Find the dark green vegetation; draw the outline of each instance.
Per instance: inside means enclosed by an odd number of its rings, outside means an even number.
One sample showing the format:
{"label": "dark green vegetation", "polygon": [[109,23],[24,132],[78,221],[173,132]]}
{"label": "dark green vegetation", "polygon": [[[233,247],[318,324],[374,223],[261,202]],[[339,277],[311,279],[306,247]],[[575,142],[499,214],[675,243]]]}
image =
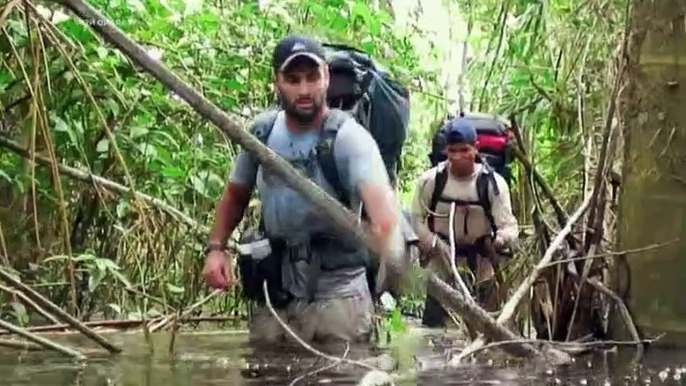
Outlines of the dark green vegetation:
{"label": "dark green vegetation", "polygon": [[[152,318],[186,308],[207,296],[208,290],[201,278],[203,241],[232,160],[240,150],[154,79],[130,65],[128,59],[106,45],[82,21],[67,18],[48,2],[9,1],[0,7],[0,147],[0,251],[3,265],[21,272],[22,280],[83,319],[97,313],[106,318]],[[424,3],[383,1],[297,0],[260,7],[258,1],[96,1],[90,2],[120,28],[215,103],[244,122],[272,101],[269,58],[274,42],[289,31],[309,32],[329,41],[354,45],[381,59],[412,92],[412,127],[402,162],[401,187],[403,200],[409,203],[416,175],[427,167],[431,125],[457,106],[455,88],[460,81],[461,40],[467,36],[470,47],[463,90],[468,110],[513,115],[522,131],[522,150],[540,172],[564,212],[571,213],[591,189],[616,74],[615,59],[620,50],[625,3],[617,1],[464,1]],[[561,226],[539,185],[520,167],[513,195],[523,233],[522,249],[506,274],[514,288]],[[204,305],[205,313],[244,313],[244,304],[233,294],[214,298]],[[24,304],[5,295],[3,314],[19,325],[29,322]],[[76,176],[58,165],[85,170],[127,188],[115,190]],[[420,303],[423,285],[400,302],[406,309]],[[132,199],[135,192],[158,198],[157,203]],[[12,142],[27,150],[23,155],[8,150]],[[463,23],[464,31],[452,31]]]}

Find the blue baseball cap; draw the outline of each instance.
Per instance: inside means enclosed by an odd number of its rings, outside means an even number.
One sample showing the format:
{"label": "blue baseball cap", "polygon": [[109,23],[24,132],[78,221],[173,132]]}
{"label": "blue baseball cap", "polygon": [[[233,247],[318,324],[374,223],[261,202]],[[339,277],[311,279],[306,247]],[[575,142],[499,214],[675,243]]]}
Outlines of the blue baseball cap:
{"label": "blue baseball cap", "polygon": [[469,120],[461,117],[460,117],[449,120],[444,126],[443,131],[446,143],[448,145],[459,143],[474,145],[476,142],[477,136],[475,127]]}

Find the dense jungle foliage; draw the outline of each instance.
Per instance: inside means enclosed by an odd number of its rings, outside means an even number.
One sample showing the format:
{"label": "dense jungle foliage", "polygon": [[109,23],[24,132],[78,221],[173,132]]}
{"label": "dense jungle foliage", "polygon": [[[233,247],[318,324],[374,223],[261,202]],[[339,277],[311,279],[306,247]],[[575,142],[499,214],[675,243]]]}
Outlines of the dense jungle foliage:
{"label": "dense jungle foliage", "polygon": [[[51,2],[10,0],[0,7],[0,183],[0,251],[3,265],[21,272],[21,278],[60,305],[85,317],[102,312],[106,318],[149,318],[187,306],[206,296],[209,290],[202,280],[202,248],[231,163],[240,149],[198,116],[189,106],[99,38],[86,24]],[[256,1],[252,0],[93,0],[89,2],[121,29],[213,102],[245,124],[255,114],[273,102],[268,60],[275,42],[289,32],[309,33],[330,42],[350,44],[372,54],[412,91],[411,133],[402,157],[401,198],[408,205],[416,176],[427,167],[430,135],[435,123],[458,108],[457,99],[464,97],[466,110],[514,116],[523,134],[524,149],[566,210],[571,212],[583,196],[605,122],[606,110],[613,84],[625,4],[618,0],[401,1],[323,0]],[[552,225],[552,210],[519,167],[512,189],[516,213],[522,227],[522,241],[514,268],[508,271],[513,284],[541,249],[532,239],[532,217]],[[243,303],[234,295],[214,299],[205,306],[209,313],[243,312]],[[29,321],[24,306],[6,296],[3,313],[22,325]],[[74,171],[86,171],[127,188],[107,188]],[[153,206],[133,199],[132,191],[155,197],[160,204]],[[418,285],[416,293],[400,304],[413,309],[424,290]],[[462,62],[464,40],[469,49]]]}

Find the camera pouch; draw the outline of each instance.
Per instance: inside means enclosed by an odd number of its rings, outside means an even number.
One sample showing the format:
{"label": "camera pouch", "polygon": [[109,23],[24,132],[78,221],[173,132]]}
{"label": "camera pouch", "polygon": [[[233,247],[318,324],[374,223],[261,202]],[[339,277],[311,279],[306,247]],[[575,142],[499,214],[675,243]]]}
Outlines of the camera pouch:
{"label": "camera pouch", "polygon": [[265,304],[265,299],[263,291],[263,281],[267,281],[268,292],[273,308],[284,308],[292,298],[290,294],[282,288],[282,261],[285,243],[281,241],[267,238],[262,233],[250,231],[245,233],[238,246],[238,265],[241,281],[243,296],[260,304]]}

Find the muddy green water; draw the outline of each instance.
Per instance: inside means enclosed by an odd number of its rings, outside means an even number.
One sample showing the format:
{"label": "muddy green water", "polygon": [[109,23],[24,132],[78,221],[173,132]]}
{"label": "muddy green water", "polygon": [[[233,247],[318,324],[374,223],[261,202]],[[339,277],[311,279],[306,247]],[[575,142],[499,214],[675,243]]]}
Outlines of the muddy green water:
{"label": "muddy green water", "polygon": [[[170,334],[154,334],[154,353],[150,353],[142,334],[137,332],[109,333],[107,337],[124,348],[124,352],[117,356],[89,353],[89,363],[79,365],[57,354],[49,352],[25,352],[0,348],[0,385],[33,385],[56,386],[78,385],[109,386],[130,386],[277,385],[288,385],[300,376],[326,365],[325,361],[316,359],[296,347],[280,346],[257,348],[248,344],[246,334],[240,332],[217,331],[198,333],[182,333],[176,337],[174,355],[168,353]],[[442,368],[442,353],[445,349],[440,331],[428,336],[425,332],[397,344],[402,348],[388,349],[387,353],[397,359],[400,368],[395,372],[406,373],[406,378],[397,381],[396,385],[619,385],[683,384],[686,379],[686,351],[666,351],[648,350],[639,366],[628,363],[635,352],[629,348],[579,357],[574,364],[564,368],[552,369],[512,363],[496,365],[489,363],[470,364],[451,369]],[[296,385],[356,385],[365,373],[364,369],[345,366],[302,379]],[[56,341],[82,347],[96,348],[79,335],[45,334]],[[362,348],[350,350],[351,357],[366,357],[380,352],[371,353]]]}

